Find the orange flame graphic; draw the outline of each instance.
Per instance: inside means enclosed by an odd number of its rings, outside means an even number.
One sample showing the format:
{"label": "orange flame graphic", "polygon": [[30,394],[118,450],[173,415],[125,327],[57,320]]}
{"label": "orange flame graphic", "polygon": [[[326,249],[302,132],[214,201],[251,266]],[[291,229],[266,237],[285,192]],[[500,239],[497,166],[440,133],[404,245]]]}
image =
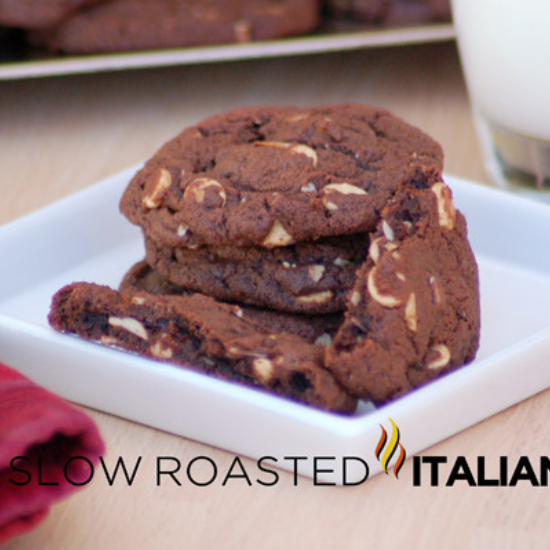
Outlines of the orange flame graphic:
{"label": "orange flame graphic", "polygon": [[[388,466],[396,451],[399,447],[399,455],[392,471],[397,479],[398,475],[406,459],[406,452],[403,446],[400,442],[400,433],[398,427],[390,417],[389,420],[392,425],[392,433],[388,443],[387,433],[382,425],[380,425],[382,432],[380,439],[375,450],[375,456],[381,463],[383,469],[386,474],[388,473]],[[383,449],[385,451],[381,457]]]}

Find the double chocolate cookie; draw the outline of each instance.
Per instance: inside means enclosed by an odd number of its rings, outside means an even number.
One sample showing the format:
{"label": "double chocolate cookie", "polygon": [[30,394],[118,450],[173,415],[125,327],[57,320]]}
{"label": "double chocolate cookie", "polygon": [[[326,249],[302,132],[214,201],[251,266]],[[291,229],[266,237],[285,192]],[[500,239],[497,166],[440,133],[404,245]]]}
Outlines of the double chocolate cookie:
{"label": "double chocolate cookie", "polygon": [[317,0],[203,0],[199,2],[192,0],[108,0],[78,11],[57,25],[35,33],[32,38],[35,44],[43,45],[53,51],[76,53],[106,52],[179,47],[209,44],[218,44],[271,39],[309,32],[318,25],[320,14]]}
{"label": "double chocolate cookie", "polygon": [[177,285],[212,296],[221,300],[234,301],[270,308],[275,310],[299,313],[320,314],[343,311],[347,295],[355,280],[355,272],[363,262],[368,249],[368,233],[343,237],[325,238],[315,242],[305,242],[290,246],[267,249],[259,247],[241,248],[228,246],[188,248],[172,248],[158,244],[150,239],[146,240],[147,262],[160,274]]}
{"label": "double chocolate cookie", "polygon": [[324,347],[310,344],[301,338],[287,333],[273,333],[245,320],[234,306],[219,303],[204,295],[177,296],[155,295],[147,292],[125,295],[103,286],[84,283],[76,283],[63,288],[54,296],[49,321],[52,327],[60,331],[74,334],[87,339],[156,359],[186,366],[227,379],[266,389],[274,393],[321,408],[341,412],[353,412],[357,401],[343,389],[324,365]]}
{"label": "double chocolate cookie", "polygon": [[96,3],[101,0],[44,0],[40,1],[34,0],[0,0],[0,25],[3,25],[27,29],[35,29],[47,27],[58,23],[77,9],[89,4]]}
{"label": "double chocolate cookie", "polygon": [[327,353],[327,366],[351,394],[369,398],[376,402],[384,402],[473,360],[479,344],[480,317],[477,266],[467,239],[466,223],[461,213],[455,210],[449,188],[441,181],[424,190],[413,190],[397,195],[384,210],[377,229],[372,235],[368,257],[357,274],[355,285],[350,294],[344,321]]}
{"label": "double chocolate cookie", "polygon": [[121,201],[121,211],[133,223],[141,226],[147,238],[169,247],[221,246],[274,248],[331,236],[374,231],[382,209],[390,198],[400,189],[424,184],[424,168],[442,168],[443,156],[440,146],[424,133],[383,110],[363,105],[342,105],[306,109],[284,108],[247,108],[214,117],[184,131],[160,149],[130,183]]}

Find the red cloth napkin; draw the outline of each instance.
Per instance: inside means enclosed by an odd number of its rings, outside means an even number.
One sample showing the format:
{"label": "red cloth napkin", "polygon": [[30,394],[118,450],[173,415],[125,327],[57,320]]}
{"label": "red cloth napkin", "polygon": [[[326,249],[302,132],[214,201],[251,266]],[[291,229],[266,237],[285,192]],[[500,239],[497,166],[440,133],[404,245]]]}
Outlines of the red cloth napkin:
{"label": "red cloth napkin", "polygon": [[40,387],[24,376],[0,363],[0,544],[14,535],[30,529],[45,517],[52,503],[86,485],[100,456],[104,451],[104,445],[97,428],[92,419],[57,396]]}

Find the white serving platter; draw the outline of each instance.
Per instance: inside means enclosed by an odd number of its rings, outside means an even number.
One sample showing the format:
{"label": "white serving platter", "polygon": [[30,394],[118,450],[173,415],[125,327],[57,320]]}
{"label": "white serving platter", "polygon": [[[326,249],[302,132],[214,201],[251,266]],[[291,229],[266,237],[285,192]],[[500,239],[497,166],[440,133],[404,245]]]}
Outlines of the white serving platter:
{"label": "white serving platter", "polygon": [[[380,423],[391,432],[390,417],[399,428],[408,457],[550,386],[550,254],[546,253],[546,235],[550,234],[550,206],[448,176],[458,206],[468,219],[471,242],[478,259],[481,279],[482,334],[480,351],[474,363],[376,410],[366,407],[351,418],[323,412],[268,394],[171,365],[150,360],[54,332],[46,323],[51,297],[59,288],[73,281],[87,281],[116,286],[127,269],[144,255],[140,231],[131,225],[118,213],[118,200],[135,169],[130,169],[75,195],[0,228],[0,256],[3,260],[0,290],[0,360],[69,400],[252,458],[273,456],[281,468],[293,470],[295,462],[284,457],[302,456],[298,470],[301,475],[314,476],[314,457],[335,457],[322,463],[322,468],[333,471],[319,473],[318,479],[342,484],[344,457],[360,457],[368,463],[371,477],[381,469],[373,453],[381,434]],[[345,481],[360,482],[366,470],[358,461],[349,461]]]}
{"label": "white serving platter", "polygon": [[193,47],[162,50],[75,56],[51,56],[41,59],[16,60],[0,63],[0,80],[17,79],[147,68],[197,64],[311,54],[379,47],[446,41],[455,38],[454,27],[449,23],[432,23],[423,25],[325,34],[318,34],[244,44]]}

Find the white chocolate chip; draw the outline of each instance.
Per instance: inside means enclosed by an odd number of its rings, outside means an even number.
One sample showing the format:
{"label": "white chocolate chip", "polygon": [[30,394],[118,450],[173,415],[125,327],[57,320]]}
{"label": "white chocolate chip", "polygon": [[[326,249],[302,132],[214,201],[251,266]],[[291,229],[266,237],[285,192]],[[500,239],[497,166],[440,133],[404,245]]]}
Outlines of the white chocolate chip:
{"label": "white chocolate chip", "polygon": [[436,195],[439,221],[440,226],[450,230],[454,228],[456,217],[456,211],[452,202],[452,196],[449,188],[445,184],[440,182],[431,187],[431,191]]}
{"label": "white chocolate chip", "polygon": [[352,264],[352,262],[339,257],[334,260],[333,264],[339,267],[344,267]]}
{"label": "white chocolate chip", "polygon": [[146,300],[143,296],[134,296],[133,298],[132,296],[131,303],[132,303],[136,305],[141,305],[145,304]]}
{"label": "white chocolate chip", "polygon": [[434,276],[430,276],[429,280],[429,284],[432,292],[432,297],[434,305],[439,305],[442,301],[442,296],[443,292],[440,284]]}
{"label": "white chocolate chip", "polygon": [[382,238],[383,237],[380,237],[376,239],[370,244],[369,251],[369,255],[375,264],[378,263],[380,255],[380,248],[379,244]]}
{"label": "white chocolate chip", "polygon": [[181,238],[185,237],[188,231],[188,226],[184,224],[180,224],[177,229],[177,236]]}
{"label": "white chocolate chip", "polygon": [[269,147],[281,149],[288,149],[293,146],[292,145],[291,143],[282,142],[262,141],[257,141],[253,144],[258,147]]}
{"label": "white chocolate chip", "polygon": [[108,320],[108,322],[111,326],[121,328],[129,332],[146,341],[148,340],[148,334],[143,324],[135,319],[128,317],[123,318],[111,316]]}
{"label": "white chocolate chip", "polygon": [[327,210],[336,211],[338,210],[338,206],[334,203],[330,201],[327,201],[326,198],[323,198],[323,203],[325,206]]}
{"label": "white chocolate chip", "polygon": [[402,303],[401,299],[395,296],[380,293],[376,285],[375,281],[376,267],[369,272],[367,280],[367,288],[369,293],[374,300],[384,307],[391,308],[399,307]]}
{"label": "white chocolate chip", "polygon": [[425,365],[426,368],[433,369],[437,369],[445,367],[449,363],[451,356],[449,349],[443,344],[438,344],[430,348],[430,353],[435,353],[435,357]]}
{"label": "white chocolate chip", "polygon": [[238,306],[234,306],[233,309],[233,313],[239,318],[243,318],[243,310]]}
{"label": "white chocolate chip", "polygon": [[249,22],[245,20],[239,20],[234,23],[233,28],[235,40],[238,43],[249,43],[252,39],[252,30],[251,26]]}
{"label": "white chocolate chip", "polygon": [[122,344],[119,340],[113,337],[105,335],[102,335],[99,341],[102,345],[111,346],[117,346]]}
{"label": "white chocolate chip", "polygon": [[266,383],[270,381],[273,371],[273,364],[269,359],[265,358],[258,358],[253,360],[253,367],[255,375],[263,382]]}
{"label": "white chocolate chip", "polygon": [[393,241],[395,237],[393,229],[391,227],[386,220],[382,220],[382,229],[385,236],[389,241]]}
{"label": "white chocolate chip", "polygon": [[300,154],[305,156],[311,159],[314,167],[317,166],[318,160],[317,154],[314,149],[304,144],[295,144],[283,142],[258,141],[253,144],[259,147],[269,147],[281,149],[289,149],[291,153]]}
{"label": "white chocolate chip", "polygon": [[336,192],[346,195],[352,194],[357,195],[369,195],[366,191],[358,187],[348,183],[333,183],[324,187],[323,191],[327,193]]}
{"label": "white chocolate chip", "polygon": [[241,351],[239,347],[235,346],[232,346],[227,349],[227,357],[231,358],[235,358],[239,356]]}
{"label": "white chocolate chip", "polygon": [[405,321],[408,328],[413,332],[417,332],[417,321],[416,298],[415,293],[411,293],[407,302],[405,309]]}
{"label": "white chocolate chip", "polygon": [[314,344],[318,345],[322,345],[326,347],[330,347],[332,343],[332,338],[330,334],[326,333],[323,334],[316,338]]}
{"label": "white chocolate chip", "polygon": [[165,359],[171,359],[173,356],[173,350],[163,341],[165,337],[162,335],[149,349],[150,353],[155,357]]}
{"label": "white chocolate chip", "polygon": [[301,187],[301,192],[314,192],[318,190],[313,182],[307,182],[309,183],[305,186]]}
{"label": "white chocolate chip", "polygon": [[155,182],[152,191],[142,198],[142,202],[145,207],[149,209],[155,209],[160,206],[165,195],[172,182],[172,178],[170,172],[164,168],[160,168],[155,175]]}
{"label": "white chocolate chip", "polygon": [[322,265],[312,265],[308,267],[308,273],[310,278],[315,282],[319,282],[323,276],[323,275],[325,271],[325,267]]}
{"label": "white chocolate chip", "polygon": [[277,220],[275,220],[269,233],[265,238],[263,242],[263,246],[270,247],[286,246],[293,243],[294,241],[293,237],[287,232],[281,222]]}
{"label": "white chocolate chip", "polygon": [[350,298],[350,302],[355,306],[358,306],[361,301],[361,297],[360,292],[356,291],[353,291]]}
{"label": "white chocolate chip", "polygon": [[318,158],[317,154],[314,149],[306,145],[302,144],[297,144],[290,147],[290,153],[300,154],[305,156],[311,159],[314,167],[316,167],[318,163]]}
{"label": "white chocolate chip", "polygon": [[207,189],[212,187],[216,189],[216,191],[221,201],[221,207],[225,206],[227,199],[227,194],[222,184],[216,180],[209,178],[197,178],[188,185],[184,193],[184,199],[193,196],[194,200],[199,204],[203,203]]}
{"label": "white chocolate chip", "polygon": [[296,114],[291,116],[286,119],[290,122],[297,122],[304,119],[308,118],[309,115],[305,113],[298,113]]}
{"label": "white chocolate chip", "polygon": [[[374,262],[374,263],[378,263],[381,254],[381,250],[394,251],[399,247],[394,243],[385,241],[387,240],[383,237],[378,237],[370,244],[369,251],[369,255]],[[396,254],[395,252],[392,253]]]}
{"label": "white chocolate chip", "polygon": [[333,291],[327,290],[307,295],[297,297],[297,302],[304,304],[311,304],[309,303],[318,304],[323,304],[329,302],[333,297]]}
{"label": "white chocolate chip", "polygon": [[403,282],[407,281],[406,280],[406,278],[404,274],[400,272],[396,272],[396,277]]}

